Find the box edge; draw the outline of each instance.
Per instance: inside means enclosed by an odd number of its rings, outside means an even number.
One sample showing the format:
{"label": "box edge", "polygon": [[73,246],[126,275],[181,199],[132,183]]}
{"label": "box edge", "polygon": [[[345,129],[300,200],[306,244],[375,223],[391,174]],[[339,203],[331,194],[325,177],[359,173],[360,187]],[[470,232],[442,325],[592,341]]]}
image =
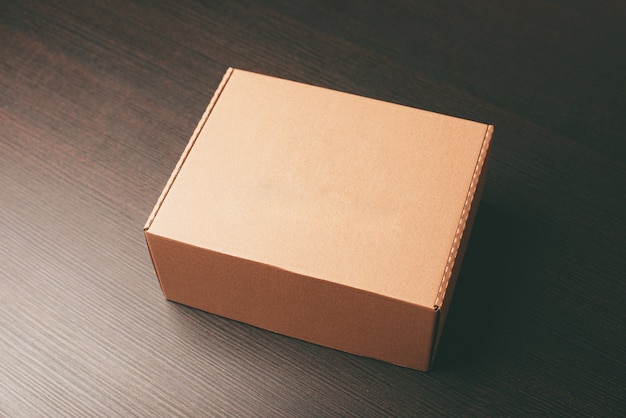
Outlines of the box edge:
{"label": "box edge", "polygon": [[220,83],[214,93],[212,98],[204,112],[188,142],[176,165],[163,189],[144,226],[144,232],[149,229],[165,199],[175,180],[189,154],[199,135],[207,121],[211,113],[235,69],[231,67],[229,67],[223,76]]}
{"label": "box edge", "polygon": [[453,269],[464,232],[466,228],[470,210],[475,202],[474,197],[489,148],[493,131],[493,125],[487,125],[479,153],[463,207],[457,226],[455,234],[437,294],[435,299],[434,308],[439,309],[447,290],[449,284]]}

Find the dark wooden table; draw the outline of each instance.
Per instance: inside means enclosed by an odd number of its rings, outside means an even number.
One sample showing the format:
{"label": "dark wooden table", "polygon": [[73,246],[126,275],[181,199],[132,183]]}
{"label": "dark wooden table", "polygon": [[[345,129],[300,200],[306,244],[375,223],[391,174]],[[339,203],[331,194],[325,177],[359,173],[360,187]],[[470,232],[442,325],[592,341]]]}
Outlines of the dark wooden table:
{"label": "dark wooden table", "polygon": [[[626,238],[626,4],[621,1],[476,1],[472,2],[326,1],[26,1],[0,0],[0,416],[149,416],[618,415],[626,415]],[[489,176],[434,371],[424,374],[305,343],[164,301],[143,239],[142,226],[227,66],[231,66],[489,123],[496,125]]]}

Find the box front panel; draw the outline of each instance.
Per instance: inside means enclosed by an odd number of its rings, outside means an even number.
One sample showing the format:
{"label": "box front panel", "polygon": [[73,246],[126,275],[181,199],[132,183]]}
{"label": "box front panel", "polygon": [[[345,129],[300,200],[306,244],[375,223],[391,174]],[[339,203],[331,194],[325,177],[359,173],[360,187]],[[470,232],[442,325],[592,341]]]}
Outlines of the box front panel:
{"label": "box front panel", "polygon": [[165,297],[176,302],[282,334],[332,348],[421,370],[428,370],[437,313],[432,310],[374,294],[293,273],[267,265],[210,251],[151,234],[148,230],[146,238]]}

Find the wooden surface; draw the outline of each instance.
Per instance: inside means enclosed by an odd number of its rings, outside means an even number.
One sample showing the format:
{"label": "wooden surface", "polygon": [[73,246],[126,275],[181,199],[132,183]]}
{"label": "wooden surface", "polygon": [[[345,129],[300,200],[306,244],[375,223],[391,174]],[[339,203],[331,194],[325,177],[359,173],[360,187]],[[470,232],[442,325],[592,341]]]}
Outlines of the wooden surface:
{"label": "wooden surface", "polygon": [[[625,288],[626,264],[626,3],[618,1],[333,2],[293,1],[0,1],[0,416],[194,416],[625,415],[626,390]],[[427,374],[345,354],[273,334],[164,301],[141,234],[143,224],[227,66],[232,66],[493,124],[495,132],[489,175],[434,371]]]}

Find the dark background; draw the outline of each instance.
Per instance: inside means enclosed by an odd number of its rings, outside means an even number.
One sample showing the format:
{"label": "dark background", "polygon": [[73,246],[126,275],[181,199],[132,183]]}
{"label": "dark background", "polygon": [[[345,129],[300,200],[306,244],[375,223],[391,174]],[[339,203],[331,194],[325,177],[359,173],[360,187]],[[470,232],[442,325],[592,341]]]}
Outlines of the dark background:
{"label": "dark background", "polygon": [[[355,1],[351,2],[277,1],[0,1],[0,416],[165,416],[590,415],[626,415],[625,287],[626,259],[626,3],[619,1]],[[488,179],[434,371],[422,373],[304,343],[164,301],[143,239],[142,226],[228,65],[496,125]]]}

